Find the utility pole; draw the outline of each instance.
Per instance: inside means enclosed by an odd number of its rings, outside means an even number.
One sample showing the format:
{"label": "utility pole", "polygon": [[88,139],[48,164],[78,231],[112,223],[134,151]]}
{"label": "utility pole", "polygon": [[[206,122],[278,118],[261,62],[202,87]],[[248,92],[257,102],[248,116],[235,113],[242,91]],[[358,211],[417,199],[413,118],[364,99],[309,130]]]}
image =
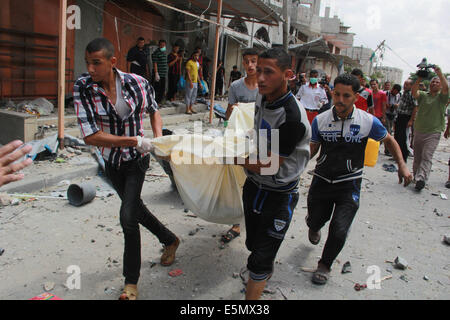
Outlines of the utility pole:
{"label": "utility pole", "polygon": [[288,46],[289,24],[289,18],[288,14],[289,10],[288,11],[289,7],[288,3],[292,0],[283,0],[283,21],[284,19],[283,26],[283,47],[287,52],[288,50]]}
{"label": "utility pole", "polygon": [[216,84],[217,68],[218,60],[219,42],[220,28],[220,24],[222,9],[222,0],[218,0],[217,2],[218,10],[217,15],[216,34],[214,52],[212,82],[210,90],[211,97],[210,112],[209,123],[212,123],[213,113],[214,108],[215,104],[215,88]]}
{"label": "utility pole", "polygon": [[67,28],[66,24],[67,10],[67,0],[60,0],[59,3],[60,7],[59,18],[59,31],[58,58],[58,134],[59,148],[62,149],[64,148],[64,123],[65,101],[65,90],[66,54],[66,32]]}

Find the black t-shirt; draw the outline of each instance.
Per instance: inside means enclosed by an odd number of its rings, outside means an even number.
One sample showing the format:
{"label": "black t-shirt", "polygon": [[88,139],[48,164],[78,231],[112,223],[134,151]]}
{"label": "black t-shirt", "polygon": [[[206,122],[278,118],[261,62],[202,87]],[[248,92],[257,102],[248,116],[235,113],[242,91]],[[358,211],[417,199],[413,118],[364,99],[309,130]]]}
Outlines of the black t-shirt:
{"label": "black t-shirt", "polygon": [[136,61],[141,66],[135,65],[137,64],[132,63],[130,67],[130,72],[135,73],[140,75],[144,75],[146,72],[146,67],[148,63],[147,55],[145,49],[141,50],[136,46],[132,48],[128,51],[127,57],[127,61],[130,62]]}
{"label": "black t-shirt", "polygon": [[241,72],[239,71],[231,71],[231,82],[232,82],[241,78]]}

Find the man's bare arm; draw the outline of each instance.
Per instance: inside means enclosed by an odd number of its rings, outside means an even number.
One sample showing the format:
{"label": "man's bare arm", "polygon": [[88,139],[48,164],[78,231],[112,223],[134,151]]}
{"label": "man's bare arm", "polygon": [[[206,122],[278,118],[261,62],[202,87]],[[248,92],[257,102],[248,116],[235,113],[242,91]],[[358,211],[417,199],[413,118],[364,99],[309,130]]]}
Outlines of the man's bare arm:
{"label": "man's bare arm", "polygon": [[113,147],[137,147],[137,137],[118,136],[103,132],[104,131],[99,131],[91,135],[84,138],[85,143],[92,146],[112,148]]}
{"label": "man's bare arm", "polygon": [[448,84],[447,80],[443,74],[439,66],[436,66],[435,69],[435,71],[439,78],[441,83],[441,93],[445,95],[448,94],[449,90]]}
{"label": "man's bare arm", "polygon": [[161,137],[162,135],[162,130],[163,124],[161,116],[159,111],[157,111],[150,115],[150,121],[153,133],[154,138]]}
{"label": "man's bare arm", "polygon": [[310,142],[310,159],[313,159],[320,149],[321,144],[319,143]]}

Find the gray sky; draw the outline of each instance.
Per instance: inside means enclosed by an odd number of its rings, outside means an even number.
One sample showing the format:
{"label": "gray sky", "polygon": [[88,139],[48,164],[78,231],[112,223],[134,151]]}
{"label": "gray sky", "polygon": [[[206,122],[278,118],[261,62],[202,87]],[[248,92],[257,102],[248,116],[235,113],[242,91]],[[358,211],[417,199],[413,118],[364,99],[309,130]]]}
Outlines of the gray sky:
{"label": "gray sky", "polygon": [[348,31],[355,33],[354,46],[362,45],[374,49],[385,39],[387,44],[401,59],[388,49],[386,49],[383,65],[400,68],[404,71],[403,76],[404,80],[410,72],[417,71],[415,67],[425,56],[429,63],[436,64],[440,66],[444,72],[450,73],[450,0],[415,1],[408,0],[325,0],[322,3],[322,16],[327,5],[331,7],[331,17],[336,13],[344,24],[351,27]]}

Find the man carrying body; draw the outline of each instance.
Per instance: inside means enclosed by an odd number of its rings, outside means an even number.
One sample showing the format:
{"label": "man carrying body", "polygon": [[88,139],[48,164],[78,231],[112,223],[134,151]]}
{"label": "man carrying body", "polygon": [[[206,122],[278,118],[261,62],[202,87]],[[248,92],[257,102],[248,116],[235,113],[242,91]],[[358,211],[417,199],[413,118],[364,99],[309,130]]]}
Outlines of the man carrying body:
{"label": "man carrying body", "polygon": [[322,87],[318,85],[318,72],[315,70],[310,70],[310,80],[308,84],[301,86],[296,96],[303,105],[307,112],[309,122],[312,123],[312,121],[318,113],[321,107],[328,102],[326,91]]}
{"label": "man carrying body", "polygon": [[161,102],[164,97],[165,92],[166,78],[168,70],[168,67],[166,51],[166,40],[159,40],[159,48],[154,51],[152,55],[153,65],[154,81],[153,83],[155,88],[156,100],[157,103],[161,103]]}
{"label": "man carrying body", "polygon": [[[256,73],[256,69],[258,58],[258,52],[254,49],[248,49],[243,52],[243,63],[246,73],[246,77],[233,82],[229,89],[228,98],[228,107],[226,113],[226,119],[228,120],[232,113],[234,106],[239,103],[246,103],[255,102],[258,92],[258,87]],[[228,243],[236,237],[240,235],[240,224],[236,224],[224,235],[222,235],[221,241],[224,243]]]}
{"label": "man carrying body", "polygon": [[316,246],[319,242],[321,236],[320,229],[331,219],[328,236],[317,269],[312,278],[314,284],[325,284],[328,279],[332,264],[344,246],[348,231],[359,207],[360,191],[364,164],[365,150],[368,138],[384,142],[398,164],[399,184],[404,180],[405,187],[411,182],[412,178],[402,158],[399,146],[377,118],[355,107],[354,103],[359,99],[357,93],[360,86],[358,79],[352,75],[344,74],[335,78],[333,94],[334,107],[316,117],[312,123],[311,154],[311,159],[320,151],[310,188],[308,196],[308,214],[306,218],[306,222],[309,228],[309,241]]}
{"label": "man carrying body", "polygon": [[[290,56],[281,48],[272,48],[259,55],[257,67],[258,94],[255,109],[255,116],[254,127],[257,133],[258,151],[256,158],[252,155],[242,165],[240,159],[235,159],[235,163],[240,164],[244,167],[247,177],[243,190],[243,199],[247,239],[246,246],[251,253],[248,259],[247,267],[250,274],[246,290],[246,299],[251,300],[259,299],[269,278],[273,272],[275,258],[291,222],[293,213],[299,198],[298,187],[300,176],[309,161],[309,153],[310,127],[304,108],[287,88],[288,80],[293,78]],[[271,150],[266,154],[265,150]]]}
{"label": "man carrying body", "polygon": [[144,48],[145,46],[145,39],[141,36],[137,41],[137,45],[129,50],[127,57],[127,72],[134,73],[145,78],[148,77],[149,73],[148,58],[146,52]]}
{"label": "man carrying body", "polygon": [[139,223],[151,231],[165,247],[161,260],[161,265],[168,266],[174,262],[176,250],[179,244],[179,239],[170,231],[146,208],[140,196],[145,177],[145,173],[149,166],[149,153],[152,149],[152,145],[149,139],[144,138],[143,117],[144,109],[149,113],[154,137],[162,136],[162,121],[154,97],[153,89],[145,79],[134,74],[123,73],[115,67],[117,60],[114,54],[114,46],[106,39],[101,38],[91,41],[87,46],[85,56],[87,67],[89,73],[81,76],[74,85],[74,105],[83,137],[86,144],[100,147],[106,166],[106,176],[110,179],[122,202],[120,210],[120,221],[125,238],[123,274],[125,278],[125,287],[120,299],[125,300],[133,300],[137,298],[137,283],[140,275],[141,257],[141,249]]}
{"label": "man carrying body", "polygon": [[437,65],[434,69],[437,75],[430,81],[430,88],[428,92],[423,91],[419,91],[419,86],[422,80],[419,76],[412,88],[412,95],[418,101],[418,106],[413,109],[412,120],[415,119],[414,126],[414,155],[413,170],[416,183],[415,189],[420,192],[425,186],[431,171],[433,155],[440,141],[441,135],[445,128],[445,112],[449,97],[449,87],[447,81],[440,68]]}

